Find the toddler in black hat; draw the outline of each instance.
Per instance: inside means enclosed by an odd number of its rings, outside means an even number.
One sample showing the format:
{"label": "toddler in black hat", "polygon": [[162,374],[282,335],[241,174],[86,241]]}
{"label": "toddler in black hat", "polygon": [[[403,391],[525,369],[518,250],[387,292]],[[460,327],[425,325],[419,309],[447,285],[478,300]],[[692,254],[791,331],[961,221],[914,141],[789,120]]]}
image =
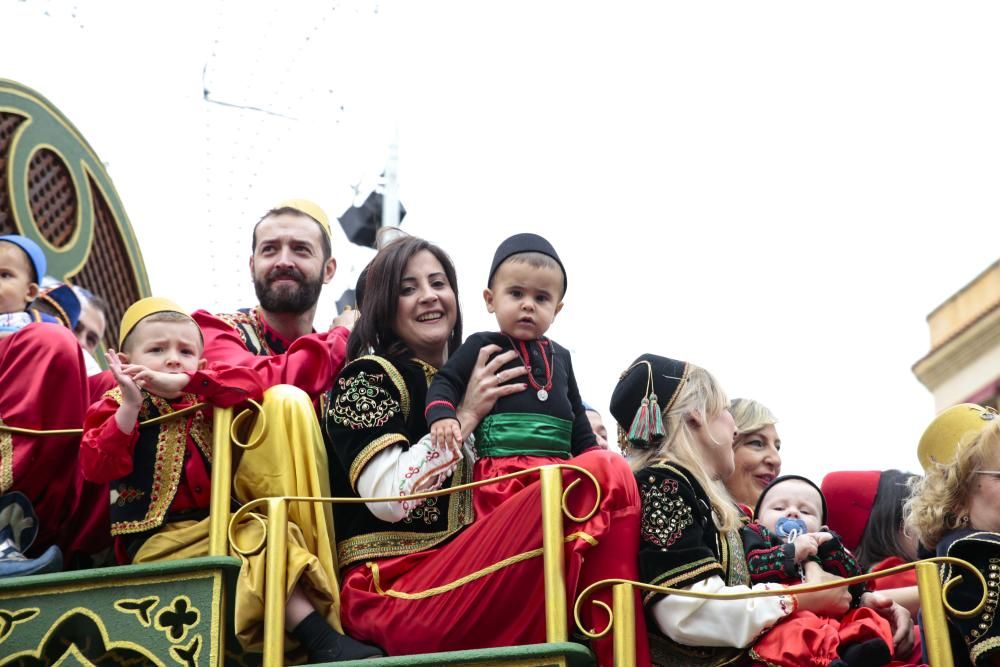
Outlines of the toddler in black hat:
{"label": "toddler in black hat", "polygon": [[[752,583],[796,584],[800,582],[815,583],[820,569],[843,578],[863,574],[862,568],[836,535],[826,527],[826,502],[821,490],[809,479],[796,475],[785,475],[775,479],[762,491],[754,511],[756,520],[740,529]],[[871,609],[857,606],[865,584],[851,586],[853,610],[833,621],[808,612],[795,612],[762,637],[751,651],[753,656],[768,664],[830,664],[836,666],[884,665],[891,657],[892,633],[888,622]],[[802,637],[820,637],[824,641],[806,642]]]}
{"label": "toddler in black hat", "polygon": [[[436,375],[429,388],[425,415],[435,442],[457,450],[462,440],[455,407],[462,397],[480,351],[485,345],[498,345],[502,351],[515,350],[520,356],[504,368],[526,367],[529,388],[498,400],[492,411],[475,430],[475,448],[479,458],[521,456],[568,458],[596,446],[596,440],[585,412],[573,372],[569,352],[544,336],[560,310],[567,285],[566,273],[556,251],[546,239],[534,234],[525,233],[513,236],[501,243],[494,256],[484,297],[488,311],[496,316],[501,331],[476,333],[470,336]],[[483,466],[477,463],[476,477],[485,477]],[[480,488],[477,492],[477,513],[479,508]]]}

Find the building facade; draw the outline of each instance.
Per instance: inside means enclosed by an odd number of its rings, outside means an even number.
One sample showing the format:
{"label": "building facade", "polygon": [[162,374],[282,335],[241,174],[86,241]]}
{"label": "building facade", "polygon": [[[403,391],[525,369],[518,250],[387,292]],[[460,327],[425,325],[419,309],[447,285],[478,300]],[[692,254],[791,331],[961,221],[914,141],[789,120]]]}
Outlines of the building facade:
{"label": "building facade", "polygon": [[931,341],[931,350],[913,366],[913,371],[922,384],[934,395],[936,409],[940,411],[957,403],[969,402],[1000,409],[1000,260],[997,260],[968,284],[935,309],[927,317]]}

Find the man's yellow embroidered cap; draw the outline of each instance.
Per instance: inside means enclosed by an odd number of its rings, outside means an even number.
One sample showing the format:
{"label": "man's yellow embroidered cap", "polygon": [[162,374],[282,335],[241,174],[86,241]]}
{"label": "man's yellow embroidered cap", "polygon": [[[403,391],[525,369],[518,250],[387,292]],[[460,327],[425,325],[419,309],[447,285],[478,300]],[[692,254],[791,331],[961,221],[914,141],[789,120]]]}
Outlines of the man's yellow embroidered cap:
{"label": "man's yellow embroidered cap", "polygon": [[273,209],[292,208],[316,220],[324,230],[328,236],[332,236],[329,219],[324,210],[317,203],[304,199],[291,199],[280,203]]}
{"label": "man's yellow embroidered cap", "polygon": [[119,349],[128,335],[142,319],[155,313],[164,312],[175,312],[187,315],[187,313],[171,300],[159,297],[147,297],[136,302],[128,308],[122,318],[119,335]]}
{"label": "man's yellow embroidered cap", "polygon": [[969,442],[998,417],[996,412],[976,404],[964,403],[946,409],[935,418],[926,429],[919,442],[917,455],[925,471],[929,471],[934,464],[947,465],[954,461],[960,445]]}

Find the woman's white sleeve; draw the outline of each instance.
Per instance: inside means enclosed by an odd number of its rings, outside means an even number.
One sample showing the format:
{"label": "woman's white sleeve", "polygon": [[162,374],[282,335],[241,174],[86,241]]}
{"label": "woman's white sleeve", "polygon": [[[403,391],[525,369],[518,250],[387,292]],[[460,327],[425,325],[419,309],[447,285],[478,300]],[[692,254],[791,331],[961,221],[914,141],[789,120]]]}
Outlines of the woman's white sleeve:
{"label": "woman's white sleeve", "polygon": [[[364,467],[355,486],[360,497],[383,497],[407,495],[440,489],[463,456],[456,456],[446,451],[433,448],[429,433],[407,449],[398,444],[387,447],[374,456]],[[379,519],[386,522],[395,523],[404,519],[411,510],[418,508],[423,501],[393,501],[389,502],[365,503],[369,510]],[[467,449],[462,451],[471,466],[471,459],[468,449],[474,443],[471,435],[466,441]]]}
{"label": "woman's white sleeve", "polygon": [[[668,595],[653,604],[652,612],[659,628],[667,637],[680,644],[690,646],[723,646],[741,648],[747,647],[757,638],[781,619],[794,611],[795,603],[791,595],[731,600],[705,599]],[[752,588],[745,586],[726,586],[720,576],[714,576],[689,586],[686,590],[704,593],[731,593],[782,588],[780,584],[756,584]]]}

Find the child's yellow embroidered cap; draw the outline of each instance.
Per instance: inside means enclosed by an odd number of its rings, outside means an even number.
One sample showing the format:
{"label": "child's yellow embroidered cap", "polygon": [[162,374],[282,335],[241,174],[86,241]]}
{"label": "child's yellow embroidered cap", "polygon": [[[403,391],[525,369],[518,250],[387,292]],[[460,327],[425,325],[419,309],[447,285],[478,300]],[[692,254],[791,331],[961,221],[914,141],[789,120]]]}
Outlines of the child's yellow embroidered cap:
{"label": "child's yellow embroidered cap", "polygon": [[187,315],[187,313],[174,302],[168,299],[160,297],[147,297],[136,302],[128,308],[122,318],[119,335],[119,348],[129,334],[142,319],[155,313],[164,312],[175,312]]}

